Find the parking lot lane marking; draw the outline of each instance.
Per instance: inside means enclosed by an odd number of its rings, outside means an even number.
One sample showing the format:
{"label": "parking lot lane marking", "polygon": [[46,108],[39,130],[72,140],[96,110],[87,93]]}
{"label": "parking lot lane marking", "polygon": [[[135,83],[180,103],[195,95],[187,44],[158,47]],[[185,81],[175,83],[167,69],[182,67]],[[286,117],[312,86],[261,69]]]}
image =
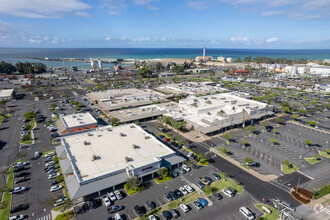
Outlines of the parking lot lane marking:
{"label": "parking lot lane marking", "polygon": [[234,217],[239,220],[239,219],[234,213],[233,215]]}
{"label": "parking lot lane marking", "polygon": [[128,216],[130,220],[132,219],[128,213],[127,216]]}
{"label": "parking lot lane marking", "polygon": [[227,218],[230,218],[228,219],[232,220],[228,215]]}

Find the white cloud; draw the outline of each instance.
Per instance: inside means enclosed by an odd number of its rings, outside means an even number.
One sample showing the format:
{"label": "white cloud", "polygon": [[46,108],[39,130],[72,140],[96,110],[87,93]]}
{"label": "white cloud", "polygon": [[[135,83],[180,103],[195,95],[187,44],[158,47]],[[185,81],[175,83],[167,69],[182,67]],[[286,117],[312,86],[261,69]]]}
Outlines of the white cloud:
{"label": "white cloud", "polygon": [[270,38],[266,40],[267,43],[271,43],[275,42],[280,41],[280,39],[276,37],[272,37],[274,38]]}
{"label": "white cloud", "polygon": [[263,16],[272,16],[282,14],[286,12],[282,10],[278,10],[280,11],[265,11],[260,14]]}
{"label": "white cloud", "polygon": [[189,8],[196,10],[204,10],[208,9],[207,4],[206,2],[200,1],[195,1],[191,2],[188,2],[187,4]]}
{"label": "white cloud", "polygon": [[146,7],[151,10],[158,10],[158,7],[155,6],[150,3],[153,3],[159,1],[157,0],[133,0],[133,3],[137,5],[141,5]]}
{"label": "white cloud", "polygon": [[86,16],[86,12],[81,11],[91,7],[91,6],[78,0],[1,0],[0,13],[9,15],[26,17],[31,18],[58,18],[62,17],[71,13],[78,13],[77,16]]}
{"label": "white cloud", "polygon": [[231,36],[230,41],[235,42],[249,42],[251,40],[250,37],[232,37]]}
{"label": "white cloud", "polygon": [[273,0],[269,1],[261,0],[217,0],[221,3],[225,3],[230,4],[239,9],[243,10],[250,6],[252,8],[257,11],[259,11],[261,15],[266,16],[271,16],[280,14],[288,18],[293,19],[307,20],[312,19],[324,19],[330,17],[330,0]]}
{"label": "white cloud", "polygon": [[73,13],[77,16],[84,17],[88,18],[92,16],[88,13],[83,11],[79,11],[75,13]]}
{"label": "white cloud", "polygon": [[123,11],[126,10],[127,6],[126,0],[103,0],[104,3],[99,7],[105,7],[109,9],[109,12],[107,12],[111,15],[118,15],[122,14]]}
{"label": "white cloud", "polygon": [[111,39],[112,38],[108,36],[103,39],[106,41],[110,41]]}

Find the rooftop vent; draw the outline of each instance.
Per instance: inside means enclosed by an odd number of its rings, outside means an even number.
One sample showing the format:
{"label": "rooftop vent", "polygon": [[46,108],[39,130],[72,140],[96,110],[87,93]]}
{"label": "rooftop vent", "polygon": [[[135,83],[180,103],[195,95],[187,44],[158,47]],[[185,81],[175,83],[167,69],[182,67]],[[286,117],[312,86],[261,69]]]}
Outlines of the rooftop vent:
{"label": "rooftop vent", "polygon": [[135,128],[135,126],[133,125],[131,125],[130,128]]}
{"label": "rooftop vent", "polygon": [[88,136],[93,136],[93,134],[92,133],[88,133]]}
{"label": "rooftop vent", "polygon": [[85,141],[84,140],[84,145],[89,145],[89,142]]}
{"label": "rooftop vent", "polygon": [[121,137],[127,136],[124,134],[124,133],[120,133]]}
{"label": "rooftop vent", "polygon": [[150,139],[152,137],[149,136],[145,136],[145,139]]}
{"label": "rooftop vent", "polygon": [[94,161],[100,159],[100,156],[94,155],[92,157],[92,161]]}
{"label": "rooftop vent", "polygon": [[110,128],[106,129],[110,132],[113,130]]}
{"label": "rooftop vent", "polygon": [[125,160],[127,164],[130,160],[130,158],[126,156],[125,159]]}

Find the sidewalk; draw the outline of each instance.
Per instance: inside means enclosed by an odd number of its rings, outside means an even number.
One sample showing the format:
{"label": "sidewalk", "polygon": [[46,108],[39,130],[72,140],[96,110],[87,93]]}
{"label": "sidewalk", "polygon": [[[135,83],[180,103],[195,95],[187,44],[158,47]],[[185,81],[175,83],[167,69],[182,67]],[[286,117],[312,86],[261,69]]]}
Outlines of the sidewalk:
{"label": "sidewalk", "polygon": [[315,200],[312,200],[310,203],[306,204],[308,206],[313,208],[320,205],[325,201],[329,199],[330,199],[330,194],[328,194],[324,196],[319,199]]}
{"label": "sidewalk", "polygon": [[214,153],[231,163],[239,167],[257,178],[263,181],[268,182],[269,182],[278,178],[278,176],[274,175],[264,175],[260,174],[257,172],[251,169],[250,170],[246,169],[245,168],[241,166],[239,162],[233,159],[228,156],[226,156],[226,157],[220,154],[216,148],[212,147],[211,146],[210,151]]}

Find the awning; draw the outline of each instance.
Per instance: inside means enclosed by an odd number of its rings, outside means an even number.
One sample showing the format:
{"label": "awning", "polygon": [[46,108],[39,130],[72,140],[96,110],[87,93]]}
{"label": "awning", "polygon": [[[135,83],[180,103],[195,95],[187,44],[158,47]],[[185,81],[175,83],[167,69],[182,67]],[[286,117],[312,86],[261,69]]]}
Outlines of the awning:
{"label": "awning", "polygon": [[177,155],[173,155],[173,156],[163,159],[172,166],[183,162],[186,160],[182,157]]}

